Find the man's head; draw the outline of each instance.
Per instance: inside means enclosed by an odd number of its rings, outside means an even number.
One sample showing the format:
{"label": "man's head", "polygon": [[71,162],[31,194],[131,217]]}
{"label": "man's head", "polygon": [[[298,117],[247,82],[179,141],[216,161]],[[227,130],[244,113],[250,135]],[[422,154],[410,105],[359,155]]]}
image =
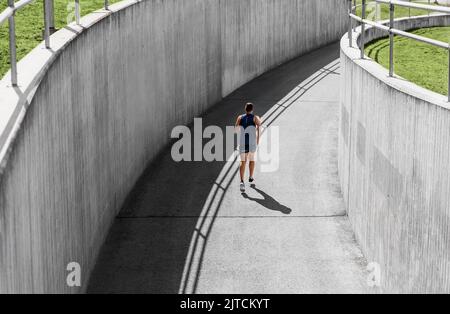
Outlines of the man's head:
{"label": "man's head", "polygon": [[245,108],[246,113],[251,113],[252,111],[253,113],[254,107],[253,103],[246,103]]}

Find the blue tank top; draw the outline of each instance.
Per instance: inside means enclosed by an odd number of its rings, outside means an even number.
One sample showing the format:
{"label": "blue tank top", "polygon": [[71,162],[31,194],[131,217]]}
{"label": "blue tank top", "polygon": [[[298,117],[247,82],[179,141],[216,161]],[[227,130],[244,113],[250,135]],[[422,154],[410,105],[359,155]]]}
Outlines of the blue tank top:
{"label": "blue tank top", "polygon": [[245,152],[254,151],[256,148],[256,125],[254,121],[255,116],[252,114],[244,114],[243,116],[242,114],[240,121],[240,125],[244,130],[252,126],[254,127],[254,130],[251,130],[251,137],[249,132],[241,132],[240,135],[240,148],[241,152]]}
{"label": "blue tank top", "polygon": [[254,117],[256,117],[252,114],[245,114],[241,116],[240,125],[241,126],[245,129],[249,126],[256,126],[256,125],[254,121]]}

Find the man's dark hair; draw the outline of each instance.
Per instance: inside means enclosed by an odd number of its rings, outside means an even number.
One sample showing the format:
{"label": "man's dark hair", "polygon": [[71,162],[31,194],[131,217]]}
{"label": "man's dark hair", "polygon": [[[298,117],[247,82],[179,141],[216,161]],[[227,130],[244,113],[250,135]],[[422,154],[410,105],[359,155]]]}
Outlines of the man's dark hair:
{"label": "man's dark hair", "polygon": [[245,111],[248,113],[253,111],[254,106],[253,103],[246,103],[245,107]]}

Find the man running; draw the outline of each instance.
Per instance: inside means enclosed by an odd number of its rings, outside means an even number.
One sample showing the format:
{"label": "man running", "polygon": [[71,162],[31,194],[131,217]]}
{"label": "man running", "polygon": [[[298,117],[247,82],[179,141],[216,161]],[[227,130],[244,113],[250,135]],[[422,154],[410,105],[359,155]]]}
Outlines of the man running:
{"label": "man running", "polygon": [[239,141],[239,151],[241,160],[240,167],[240,191],[245,193],[245,186],[244,179],[246,163],[249,161],[249,170],[250,174],[249,179],[250,184],[254,184],[255,155],[256,149],[259,144],[261,121],[259,117],[253,114],[254,106],[251,102],[245,105],[245,114],[239,116],[236,121],[235,127],[240,132]]}

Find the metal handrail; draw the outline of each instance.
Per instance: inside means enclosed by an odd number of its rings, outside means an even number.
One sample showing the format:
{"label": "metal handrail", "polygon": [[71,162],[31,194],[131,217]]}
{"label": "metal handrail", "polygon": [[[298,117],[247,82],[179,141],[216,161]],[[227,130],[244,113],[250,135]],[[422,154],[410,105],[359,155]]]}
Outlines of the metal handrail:
{"label": "metal handrail", "polygon": [[[356,0],[353,0],[354,5],[353,6],[353,11],[355,12],[357,8],[363,7],[362,6],[362,4],[358,4],[357,5]],[[372,0],[368,0],[370,4],[371,3],[383,3],[388,4],[390,3],[389,0],[385,1],[387,2]],[[415,4],[410,2],[417,1],[419,2],[419,0],[403,0],[402,3],[399,4],[399,6],[403,6],[403,1],[407,1],[411,3],[411,4]],[[428,0],[428,5],[431,9],[432,6],[433,10],[431,11],[434,11],[436,6],[431,5],[431,0]],[[411,6],[409,6],[409,17],[411,17]],[[429,14],[430,10],[429,12],[428,10],[428,16]]]}
{"label": "metal handrail", "polygon": [[[37,0],[22,0],[15,2],[15,0],[8,0],[8,7],[0,13],[0,26],[4,24],[8,19],[9,29],[9,48],[11,71],[11,82],[12,86],[18,86],[17,63],[16,43],[15,20],[15,13],[24,7]],[[50,37],[51,33],[50,30],[53,26],[54,17],[53,2],[55,0],[42,0],[44,3],[44,39],[46,48],[50,50]],[[77,24],[80,24],[80,7],[79,0],[74,0],[75,4],[75,19]],[[109,0],[104,0],[104,9],[109,11]]]}
{"label": "metal handrail", "polygon": [[409,8],[418,9],[437,12],[446,13],[450,14],[450,8],[448,7],[434,5],[417,3],[404,1],[392,0],[375,0],[375,2],[388,4],[392,4],[396,6],[400,6]]}
{"label": "metal handrail", "polygon": [[352,39],[353,29],[353,19],[361,23],[360,54],[362,60],[365,56],[364,52],[365,42],[365,26],[366,24],[389,33],[390,44],[389,45],[389,76],[394,77],[394,35],[396,35],[411,39],[445,49],[448,51],[449,58],[448,75],[448,102],[450,102],[450,43],[446,43],[436,40],[406,32],[405,31],[394,28],[394,20],[395,6],[399,6],[449,14],[450,14],[450,7],[437,6],[394,0],[374,0],[375,2],[380,3],[389,4],[390,8],[390,13],[389,26],[366,19],[366,0],[362,0],[362,15],[360,17],[355,14],[356,5],[356,1],[352,0],[348,0],[349,4],[348,12],[349,18],[349,29],[348,34],[349,42],[349,46],[352,47],[353,37]]}

